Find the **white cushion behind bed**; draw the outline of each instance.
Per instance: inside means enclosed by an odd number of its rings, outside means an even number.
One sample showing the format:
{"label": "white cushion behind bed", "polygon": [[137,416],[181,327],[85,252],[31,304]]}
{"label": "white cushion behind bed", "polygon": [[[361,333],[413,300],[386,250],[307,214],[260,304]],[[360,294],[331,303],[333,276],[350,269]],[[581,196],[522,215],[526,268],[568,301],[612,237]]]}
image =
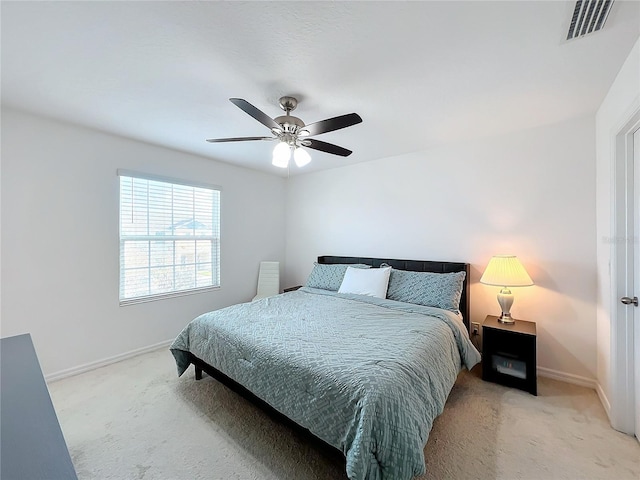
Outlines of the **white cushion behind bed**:
{"label": "white cushion behind bed", "polygon": [[343,293],[367,295],[385,299],[386,296],[391,268],[363,269],[348,267],[345,273],[344,278],[340,287],[337,293]]}

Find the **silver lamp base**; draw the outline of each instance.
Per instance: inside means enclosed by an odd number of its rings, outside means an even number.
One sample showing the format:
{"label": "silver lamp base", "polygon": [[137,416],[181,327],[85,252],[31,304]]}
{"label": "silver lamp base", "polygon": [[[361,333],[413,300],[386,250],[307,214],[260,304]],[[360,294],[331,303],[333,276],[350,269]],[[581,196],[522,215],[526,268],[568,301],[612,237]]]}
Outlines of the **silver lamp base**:
{"label": "silver lamp base", "polygon": [[508,313],[502,312],[502,314],[498,319],[499,322],[506,324],[513,324],[515,323],[515,319],[513,319],[510,313]]}
{"label": "silver lamp base", "polygon": [[498,294],[497,298],[501,308],[502,313],[498,320],[500,322],[506,324],[514,324],[515,322],[510,313],[510,310],[513,303],[514,298],[512,293],[509,288],[505,286],[501,290]]}

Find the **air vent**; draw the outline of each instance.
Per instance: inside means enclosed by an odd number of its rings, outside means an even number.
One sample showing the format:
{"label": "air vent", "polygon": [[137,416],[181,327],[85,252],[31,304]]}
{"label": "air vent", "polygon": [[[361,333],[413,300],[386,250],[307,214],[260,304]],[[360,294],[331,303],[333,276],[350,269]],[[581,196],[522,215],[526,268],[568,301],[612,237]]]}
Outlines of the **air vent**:
{"label": "air vent", "polygon": [[614,0],[578,0],[575,5],[567,37],[568,40],[584,36],[599,30],[603,27],[613,4]]}

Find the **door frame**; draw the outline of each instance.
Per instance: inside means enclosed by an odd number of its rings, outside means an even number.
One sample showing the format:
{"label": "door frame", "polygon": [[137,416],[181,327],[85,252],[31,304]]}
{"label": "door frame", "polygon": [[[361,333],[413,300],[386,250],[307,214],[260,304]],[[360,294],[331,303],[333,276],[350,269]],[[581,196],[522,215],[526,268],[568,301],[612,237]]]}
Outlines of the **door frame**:
{"label": "door frame", "polygon": [[633,315],[640,315],[640,311],[620,303],[620,297],[637,295],[638,285],[633,292],[633,268],[629,268],[629,259],[633,259],[634,242],[638,242],[638,233],[634,233],[634,214],[640,214],[634,211],[634,177],[633,132],[640,127],[640,108],[637,108],[619,130],[615,137],[613,171],[613,187],[611,259],[611,301],[610,305],[611,319],[611,376],[612,382],[610,418],[613,428],[622,432],[633,435],[635,430],[634,330]]}

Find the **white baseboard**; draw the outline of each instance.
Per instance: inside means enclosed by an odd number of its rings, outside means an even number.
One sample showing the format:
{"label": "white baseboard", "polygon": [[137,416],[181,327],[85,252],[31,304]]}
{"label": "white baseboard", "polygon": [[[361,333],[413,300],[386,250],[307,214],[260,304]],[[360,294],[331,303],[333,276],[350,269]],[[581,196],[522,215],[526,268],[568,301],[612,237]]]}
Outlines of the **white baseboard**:
{"label": "white baseboard", "polygon": [[610,413],[611,409],[610,403],[599,382],[596,386],[596,391],[601,402],[604,408],[608,418],[611,424],[611,417]]}
{"label": "white baseboard", "polygon": [[563,372],[558,371],[543,367],[537,367],[538,376],[550,378],[572,384],[594,389],[596,392],[605,411],[610,422],[611,422],[611,414],[610,416],[611,408],[610,403],[600,384],[597,380]]}
{"label": "white baseboard", "polygon": [[597,383],[595,379],[567,373],[543,367],[537,367],[537,372],[539,376],[553,379],[597,390]]}
{"label": "white baseboard", "polygon": [[130,358],[159,349],[168,347],[172,342],[174,340],[167,340],[156,344],[144,347],[103,359],[49,374],[44,377],[47,383],[51,382],[90,371],[108,365]]}
{"label": "white baseboard", "polygon": [[[167,340],[153,345],[147,346],[100,360],[52,373],[45,376],[46,382],[51,382],[90,371],[105,366],[130,358],[169,346],[173,340]],[[537,367],[538,376],[550,378],[572,384],[594,389],[598,395],[608,416],[610,413],[610,403],[600,385],[596,380],[543,367]]]}

